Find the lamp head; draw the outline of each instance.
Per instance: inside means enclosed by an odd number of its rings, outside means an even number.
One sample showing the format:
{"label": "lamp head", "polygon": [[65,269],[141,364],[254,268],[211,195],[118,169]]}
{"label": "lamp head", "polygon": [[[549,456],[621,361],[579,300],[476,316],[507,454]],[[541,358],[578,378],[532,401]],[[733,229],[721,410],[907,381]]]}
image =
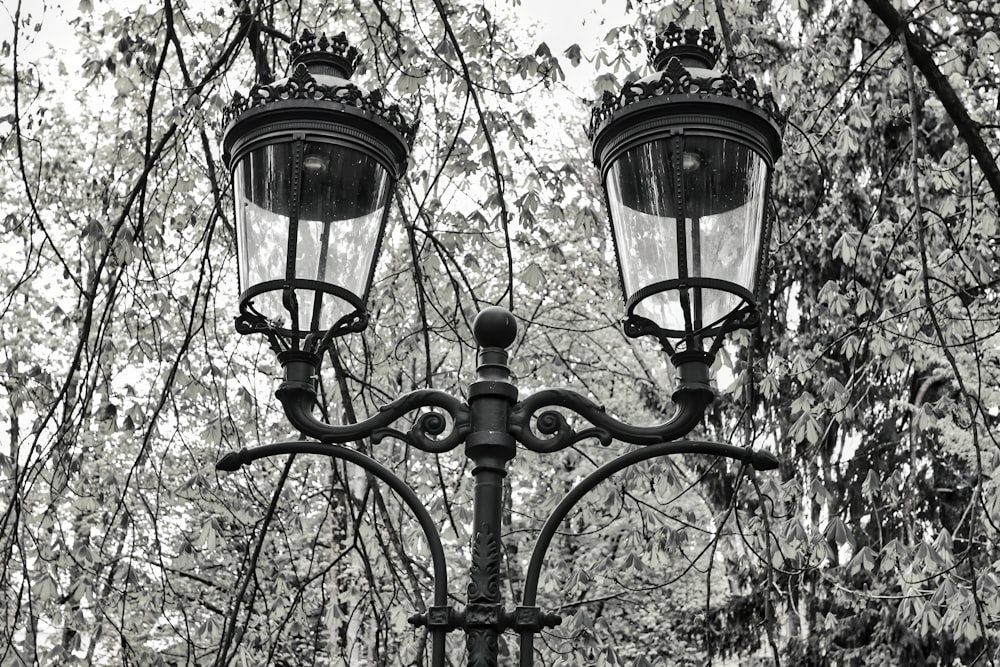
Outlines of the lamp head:
{"label": "lamp head", "polygon": [[742,82],[715,69],[718,51],[713,30],[683,30],[673,23],[651,43],[652,59],[659,72],[623,87],[617,95],[607,94],[593,111],[590,129],[594,160],[602,176],[627,312],[625,331],[630,336],[655,335],[671,352],[678,343],[686,350],[703,350],[703,341],[710,340],[709,351],[714,354],[727,332],[757,325],[760,271],[769,236],[765,203],[768,195],[771,171],[781,152],[781,133],[784,120],[771,95],[761,93],[752,79]]}
{"label": "lamp head", "polygon": [[225,113],[227,125],[222,137],[223,158],[233,177],[240,281],[240,314],[235,325],[240,333],[263,333],[280,349],[296,348],[352,331],[361,331],[367,324],[366,305],[395,185],[405,170],[416,127],[405,119],[397,106],[386,104],[378,90],[367,94],[348,80],[361,58],[342,33],[330,40],[306,30],[291,46],[291,75],[274,83],[254,85],[246,99],[238,94]]}

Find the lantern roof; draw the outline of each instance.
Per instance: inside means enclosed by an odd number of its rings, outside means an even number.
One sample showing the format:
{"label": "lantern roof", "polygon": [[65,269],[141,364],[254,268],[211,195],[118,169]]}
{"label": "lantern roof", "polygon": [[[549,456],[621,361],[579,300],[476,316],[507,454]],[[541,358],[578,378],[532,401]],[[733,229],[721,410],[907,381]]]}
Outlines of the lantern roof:
{"label": "lantern roof", "polygon": [[774,129],[773,158],[780,156],[780,136],[786,123],[787,113],[781,111],[771,93],[760,89],[753,77],[741,82],[731,75],[715,70],[720,48],[716,42],[714,28],[697,29],[683,29],[672,22],[663,32],[647,43],[650,61],[658,71],[652,75],[627,84],[616,94],[605,92],[600,102],[594,106],[587,134],[593,140],[614,121],[632,112],[631,105],[646,101],[663,104],[696,100],[702,102],[721,102],[758,116]]}
{"label": "lantern roof", "polygon": [[360,52],[349,44],[345,34],[341,33],[329,40],[324,33],[318,38],[308,29],[303,31],[302,36],[289,46],[291,75],[269,84],[259,83],[254,85],[246,98],[237,91],[232,101],[223,111],[222,124],[224,128],[224,156],[228,156],[234,125],[249,112],[278,103],[288,103],[292,106],[315,106],[319,102],[325,108],[368,117],[387,123],[405,142],[411,149],[419,123],[408,121],[397,104],[387,104],[380,90],[366,92],[348,80],[361,60]]}

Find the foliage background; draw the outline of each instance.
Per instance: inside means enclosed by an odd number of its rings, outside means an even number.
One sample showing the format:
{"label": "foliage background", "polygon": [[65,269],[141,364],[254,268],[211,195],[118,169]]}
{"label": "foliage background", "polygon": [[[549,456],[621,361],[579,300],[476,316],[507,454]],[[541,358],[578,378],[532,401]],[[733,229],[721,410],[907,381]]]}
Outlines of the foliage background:
{"label": "foliage background", "polygon": [[[773,450],[784,462],[779,472],[754,477],[732,465],[693,458],[657,462],[606,483],[565,525],[543,577],[541,599],[567,619],[537,643],[539,665],[702,664],[996,664],[1000,615],[998,448],[1000,398],[998,173],[1000,2],[948,0],[618,2],[599,39],[555,50],[534,36],[518,2],[220,0],[81,2],[64,10],[70,29],[53,38],[60,7],[5,0],[1,102],[0,457],[0,664],[424,664],[427,640],[405,622],[429,597],[428,555],[404,510],[358,471],[307,458],[258,464],[238,474],[216,474],[213,463],[226,451],[293,438],[272,397],[277,364],[262,341],[233,334],[236,271],[228,176],[220,166],[216,124],[233,91],[283,75],[287,40],[307,26],[346,31],[368,57],[356,80],[420,115],[421,133],[393,212],[372,302],[373,328],[340,344],[325,363],[323,412],[333,422],[362,418],[404,390],[432,386],[461,394],[475,369],[470,320],[485,303],[510,305],[521,321],[513,362],[522,391],[568,384],[631,422],[652,423],[670,416],[671,371],[656,348],[624,338],[600,192],[583,132],[591,99],[644,72],[644,39],[671,20],[717,26],[731,71],[768,83],[792,114],[775,179],[767,313],[760,333],[736,339],[717,364],[721,394],[698,436]],[[520,455],[509,476],[505,562],[508,601],[515,601],[535,530],[571,484],[622,449],[586,443],[554,456]],[[406,478],[437,515],[452,558],[452,582],[462,582],[468,559],[469,471],[458,453],[433,458],[398,445],[357,443]],[[600,73],[584,94],[571,85],[575,71]],[[462,663],[462,641],[451,640],[451,658]]]}

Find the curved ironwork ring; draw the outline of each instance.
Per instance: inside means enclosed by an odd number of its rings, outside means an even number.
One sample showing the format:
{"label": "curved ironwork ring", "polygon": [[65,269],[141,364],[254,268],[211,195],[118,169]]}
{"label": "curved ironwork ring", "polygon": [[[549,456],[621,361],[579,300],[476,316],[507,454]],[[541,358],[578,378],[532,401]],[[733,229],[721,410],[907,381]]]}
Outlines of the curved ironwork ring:
{"label": "curved ironwork ring", "polygon": [[[673,442],[662,443],[631,451],[616,458],[602,466],[578,483],[563,499],[543,524],[532,551],[525,578],[522,606],[531,607],[535,606],[541,569],[548,548],[560,524],[582,497],[599,484],[627,467],[652,458],[688,453],[722,456],[738,460],[750,465],[756,470],[770,470],[779,466],[778,460],[770,453],[713,442],[684,440]],[[521,632],[520,664],[524,667],[529,667],[532,663],[534,636],[532,632]]]}
{"label": "curved ironwork ring", "polygon": [[[301,453],[322,455],[347,461],[364,469],[389,486],[412,511],[423,531],[430,550],[434,583],[433,600],[436,608],[448,605],[448,586],[445,553],[437,527],[429,512],[412,489],[389,469],[361,452],[332,444],[306,441],[290,441],[231,452],[222,457],[216,464],[217,470],[234,471],[256,460],[272,456]],[[432,640],[432,665],[444,665],[446,628],[431,628]]]}

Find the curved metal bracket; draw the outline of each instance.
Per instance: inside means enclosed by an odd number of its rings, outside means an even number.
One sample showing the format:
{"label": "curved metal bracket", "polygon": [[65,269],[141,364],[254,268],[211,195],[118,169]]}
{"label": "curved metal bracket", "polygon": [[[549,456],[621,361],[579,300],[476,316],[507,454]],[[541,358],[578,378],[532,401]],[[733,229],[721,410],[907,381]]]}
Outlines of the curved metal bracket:
{"label": "curved metal bracket", "polygon": [[[301,433],[326,443],[344,443],[370,436],[376,443],[387,437],[397,438],[423,451],[436,454],[450,451],[463,442],[471,429],[469,405],[443,391],[426,389],[413,391],[380,408],[377,414],[356,424],[332,425],[318,419],[311,413],[317,397],[314,380],[318,363],[316,355],[288,350],[280,358],[285,368],[285,380],[276,392],[289,420]],[[453,421],[452,430],[446,437],[438,439],[448,425],[442,414],[433,412],[421,415],[407,432],[390,428],[391,424],[406,414],[421,408],[438,408],[448,413]]]}
{"label": "curved metal bracket", "polygon": [[[616,473],[634,464],[654,458],[684,453],[721,456],[739,460],[757,470],[770,470],[778,467],[779,462],[771,453],[720,443],[684,440],[657,444],[631,451],[608,462],[586,477],[569,492],[546,520],[536,540],[526,573],[522,606],[531,608],[535,605],[541,569],[548,548],[560,524],[584,495]],[[533,663],[533,631],[521,631],[520,667],[530,667]]]}
{"label": "curved metal bracket", "polygon": [[[561,450],[587,438],[596,438],[604,445],[609,445],[613,439],[640,445],[651,445],[680,438],[687,434],[700,422],[705,410],[715,396],[708,384],[686,385],[682,384],[672,396],[679,409],[670,420],[660,425],[643,427],[626,424],[608,415],[604,407],[574,391],[562,389],[543,390],[527,397],[516,405],[511,414],[511,433],[527,448],[535,452],[546,453]],[[595,427],[576,432],[560,412],[546,411],[537,416],[536,427],[541,434],[552,437],[541,438],[531,430],[531,419],[538,410],[553,406],[566,408],[587,419]]]}
{"label": "curved metal bracket", "polygon": [[[217,470],[233,471],[256,460],[272,456],[301,453],[322,455],[347,461],[364,469],[389,486],[412,511],[423,531],[430,550],[434,583],[433,592],[433,609],[446,608],[448,603],[448,588],[447,571],[444,548],[436,524],[427,509],[410,487],[390,470],[361,452],[336,445],[305,441],[290,441],[227,453],[216,465]],[[446,627],[432,625],[430,629],[432,637],[432,665],[444,665]]]}

